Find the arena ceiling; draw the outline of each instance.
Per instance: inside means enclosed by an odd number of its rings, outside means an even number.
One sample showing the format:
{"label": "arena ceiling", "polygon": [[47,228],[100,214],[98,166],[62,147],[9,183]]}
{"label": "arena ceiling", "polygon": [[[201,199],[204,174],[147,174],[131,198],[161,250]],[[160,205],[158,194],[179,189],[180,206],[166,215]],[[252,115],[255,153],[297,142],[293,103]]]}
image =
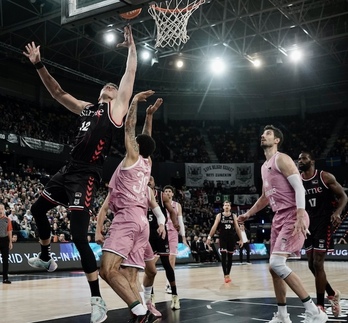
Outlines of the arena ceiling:
{"label": "arena ceiling", "polygon": [[[190,37],[187,43],[175,47],[155,48],[157,26],[147,11],[148,6],[144,3],[142,13],[130,22],[139,53],[143,47],[150,49],[158,59],[158,63],[143,62],[139,59],[137,78],[137,86],[141,88],[160,88],[164,91],[193,90],[206,91],[208,87],[229,91],[237,89],[239,83],[250,84],[258,83],[249,94],[267,90],[272,87],[279,91],[295,90],[301,87],[316,87],[334,86],[347,91],[348,39],[348,0],[207,0],[192,15],[188,23],[187,32]],[[122,30],[127,22],[120,17],[118,12],[112,11],[98,17],[90,17],[74,24],[61,25],[61,0],[0,0],[1,19],[0,40],[0,51],[2,64],[15,60],[28,64],[22,53],[27,42],[34,41],[41,46],[41,51],[47,65],[56,71],[72,78],[84,78],[97,83],[103,83],[123,74],[127,51],[104,44],[103,35],[110,25],[119,34],[119,41],[123,41]],[[213,79],[206,68],[210,59],[216,56],[223,58],[228,64],[224,79]],[[289,62],[289,54],[296,45],[305,52],[305,63],[295,66]],[[256,71],[250,61],[258,56],[263,62],[263,67]],[[184,69],[177,71],[174,62],[179,57],[185,61]]]}

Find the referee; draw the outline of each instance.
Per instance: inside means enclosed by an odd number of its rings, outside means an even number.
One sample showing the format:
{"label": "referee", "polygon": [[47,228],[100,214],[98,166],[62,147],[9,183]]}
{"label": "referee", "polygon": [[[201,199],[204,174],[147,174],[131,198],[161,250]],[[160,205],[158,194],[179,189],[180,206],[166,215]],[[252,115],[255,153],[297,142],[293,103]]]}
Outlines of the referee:
{"label": "referee", "polygon": [[3,268],[3,283],[6,284],[11,284],[11,280],[10,282],[8,278],[9,260],[9,252],[12,248],[13,247],[12,242],[12,224],[10,219],[6,216],[5,212],[5,208],[4,204],[0,204],[0,250],[2,258]]}

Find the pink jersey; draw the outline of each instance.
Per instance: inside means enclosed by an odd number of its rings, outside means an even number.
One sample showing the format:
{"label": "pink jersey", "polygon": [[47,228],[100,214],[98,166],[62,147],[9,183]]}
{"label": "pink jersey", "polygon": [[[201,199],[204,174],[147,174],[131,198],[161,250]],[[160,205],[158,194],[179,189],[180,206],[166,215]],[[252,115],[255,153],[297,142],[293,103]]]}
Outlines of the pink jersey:
{"label": "pink jersey", "polygon": [[151,172],[151,165],[149,160],[139,156],[139,157],[136,163],[129,167],[122,167],[122,161],[115,171],[109,183],[110,197],[110,201],[109,208],[116,214],[119,209],[139,207],[144,209],[144,214],[146,215],[150,198],[148,183]]}
{"label": "pink jersey", "polygon": [[296,207],[295,192],[286,177],[282,174],[277,165],[276,161],[280,153],[278,152],[272,156],[270,160],[267,161],[262,165],[261,172],[263,183],[263,188],[266,196],[273,211],[278,212],[290,208]]}

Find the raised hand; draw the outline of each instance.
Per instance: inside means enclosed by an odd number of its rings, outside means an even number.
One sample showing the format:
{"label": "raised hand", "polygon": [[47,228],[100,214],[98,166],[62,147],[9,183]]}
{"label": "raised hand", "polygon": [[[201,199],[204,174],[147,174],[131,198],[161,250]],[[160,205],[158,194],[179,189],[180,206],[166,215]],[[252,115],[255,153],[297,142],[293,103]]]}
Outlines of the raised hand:
{"label": "raised hand", "polygon": [[125,39],[123,43],[121,43],[117,44],[117,47],[125,47],[129,48],[132,45],[134,45],[134,41],[132,33],[132,30],[130,25],[128,25],[124,27],[124,37]]}
{"label": "raised hand", "polygon": [[30,42],[32,43],[29,43],[25,46],[26,50],[27,51],[23,51],[23,54],[27,57],[28,57],[32,64],[35,64],[41,61],[40,46],[41,45],[37,46],[36,47],[35,42]]}
{"label": "raised hand", "polygon": [[146,102],[146,99],[155,93],[153,90],[149,90],[141,92],[140,92],[135,95],[134,98],[135,99],[140,102]]}
{"label": "raised hand", "polygon": [[155,103],[154,105],[151,105],[147,108],[146,113],[151,115],[155,113],[162,104],[163,103],[163,99],[162,98],[158,98]]}

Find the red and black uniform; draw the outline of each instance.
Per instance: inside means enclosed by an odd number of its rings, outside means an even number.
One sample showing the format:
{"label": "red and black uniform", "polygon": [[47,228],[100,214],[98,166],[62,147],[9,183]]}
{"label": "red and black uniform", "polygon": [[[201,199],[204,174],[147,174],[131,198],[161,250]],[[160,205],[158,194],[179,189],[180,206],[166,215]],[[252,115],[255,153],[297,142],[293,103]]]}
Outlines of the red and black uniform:
{"label": "red and black uniform", "polygon": [[50,238],[50,227],[45,213],[57,204],[64,205],[71,211],[70,224],[71,234],[74,242],[81,256],[82,267],[87,274],[96,271],[97,267],[94,255],[88,244],[87,238],[87,234],[91,210],[95,192],[99,187],[102,176],[102,168],[105,160],[109,152],[116,130],[123,125],[117,125],[112,119],[111,106],[108,102],[86,106],[78,118],[78,129],[74,144],[70,154],[70,159],[52,178],[47,184],[39,199],[33,205],[31,210],[38,227],[40,239],[45,240]]}
{"label": "red and black uniform", "polygon": [[94,193],[99,186],[101,180],[103,164],[109,152],[113,138],[116,129],[122,127],[122,125],[118,125],[112,121],[110,104],[104,103],[86,106],[78,118],[78,130],[73,147],[70,154],[70,161],[55,174],[46,186],[42,195],[47,199],[53,203],[66,205],[71,210],[90,210]]}
{"label": "red and black uniform", "polygon": [[335,197],[333,193],[324,182],[322,175],[324,171],[316,170],[314,174],[311,178],[307,179],[302,178],[304,187],[306,192],[306,210],[309,216],[310,220],[309,230],[311,234],[306,237],[305,244],[305,249],[309,250],[313,249],[317,251],[321,251],[325,252],[328,250],[333,250],[334,247],[332,239],[331,215],[333,214],[334,210]]}

